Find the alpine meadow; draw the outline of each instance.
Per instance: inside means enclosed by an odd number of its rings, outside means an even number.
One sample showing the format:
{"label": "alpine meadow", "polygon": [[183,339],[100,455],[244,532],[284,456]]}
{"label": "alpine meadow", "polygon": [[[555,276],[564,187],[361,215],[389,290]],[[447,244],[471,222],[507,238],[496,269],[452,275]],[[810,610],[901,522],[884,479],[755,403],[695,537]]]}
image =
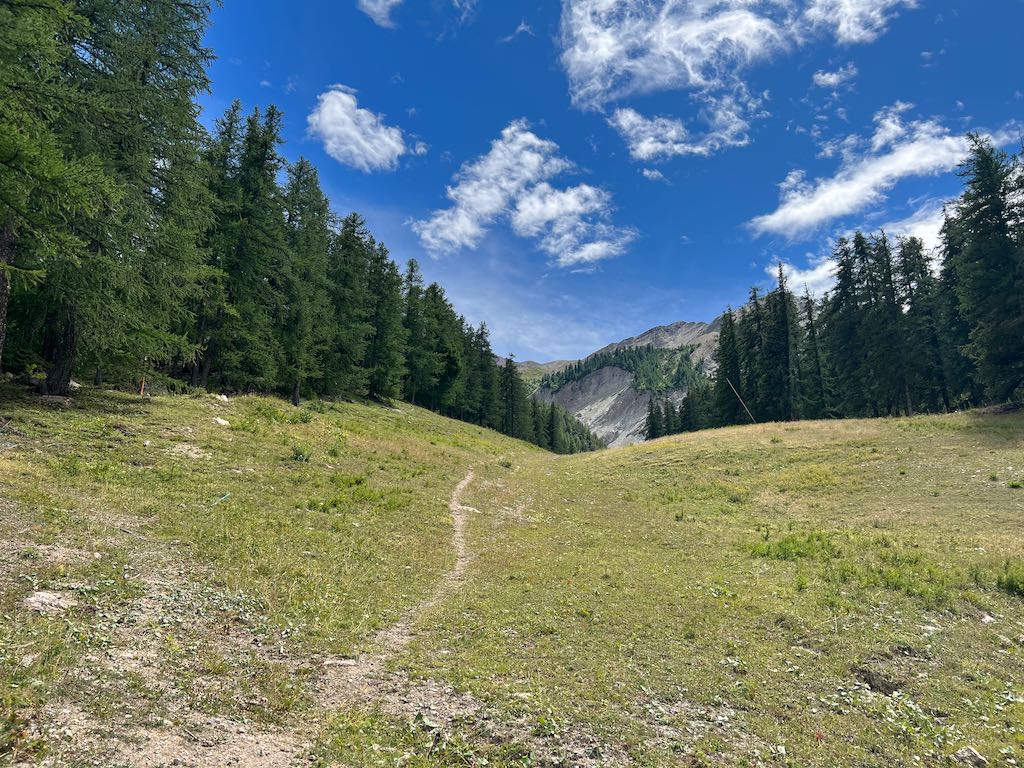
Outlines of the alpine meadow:
{"label": "alpine meadow", "polygon": [[970,4],[947,0],[303,0],[0,0],[0,767],[101,768],[544,768],[1014,766],[1024,764],[1024,86],[1015,63],[1024,8],[1017,0]]}

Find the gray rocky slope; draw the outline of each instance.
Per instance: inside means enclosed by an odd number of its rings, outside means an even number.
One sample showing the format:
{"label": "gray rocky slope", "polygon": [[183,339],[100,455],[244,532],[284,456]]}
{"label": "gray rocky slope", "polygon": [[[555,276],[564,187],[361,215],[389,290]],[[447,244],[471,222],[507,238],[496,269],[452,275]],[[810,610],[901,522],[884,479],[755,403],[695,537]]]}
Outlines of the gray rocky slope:
{"label": "gray rocky slope", "polygon": [[[617,367],[604,367],[577,381],[571,382],[555,392],[541,387],[534,395],[538,400],[556,403],[583,421],[594,433],[613,447],[636,443],[644,440],[644,430],[651,393],[638,391],[632,387],[633,374]],[[719,319],[712,323],[682,322],[653,328],[639,335],[606,346],[597,352],[609,352],[627,348],[650,345],[662,349],[672,349],[691,345],[695,347],[692,358],[694,365],[702,365],[707,371],[718,337]],[[545,373],[563,368],[570,363],[542,364],[526,362],[519,365],[527,371],[543,368]],[[677,404],[686,393],[682,390],[674,390],[662,396]]]}

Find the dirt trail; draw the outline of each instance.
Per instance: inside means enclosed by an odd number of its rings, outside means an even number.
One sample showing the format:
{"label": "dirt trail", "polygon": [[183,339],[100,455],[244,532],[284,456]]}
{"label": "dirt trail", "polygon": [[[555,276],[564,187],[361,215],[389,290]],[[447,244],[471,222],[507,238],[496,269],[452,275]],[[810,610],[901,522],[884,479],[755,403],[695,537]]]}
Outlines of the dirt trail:
{"label": "dirt trail", "polygon": [[397,623],[377,633],[371,640],[372,651],[361,655],[354,659],[328,659],[325,664],[326,673],[318,695],[319,702],[326,708],[337,708],[364,701],[371,701],[382,698],[395,687],[396,680],[385,681],[387,663],[408,646],[415,637],[414,625],[419,616],[435,607],[451,593],[463,579],[471,557],[467,549],[465,533],[467,513],[475,510],[460,503],[462,495],[475,478],[471,468],[453,491],[449,504],[453,524],[451,540],[456,556],[455,564],[443,576],[432,594],[406,612]]}
{"label": "dirt trail", "polygon": [[[449,503],[452,522],[451,543],[456,559],[429,596],[405,612],[397,623],[377,633],[370,641],[370,650],[355,658],[327,658],[312,693],[321,715],[313,719],[321,722],[333,711],[371,705],[396,718],[411,720],[421,715],[441,734],[458,729],[490,742],[515,742],[529,750],[539,765],[615,766],[632,764],[620,747],[605,745],[584,729],[575,728],[554,738],[537,736],[528,718],[500,719],[479,699],[436,680],[412,680],[405,671],[389,669],[391,663],[416,639],[419,620],[458,589],[473,558],[465,541],[468,516],[478,511],[462,503],[462,496],[475,478],[472,468],[453,490]],[[71,702],[49,704],[44,715],[53,749],[42,765],[56,767],[75,755],[93,755],[106,763],[138,768],[250,766],[254,768],[285,768],[308,765],[314,726],[308,723],[296,729],[268,727],[229,717],[208,717],[176,701],[170,702],[174,722],[144,728],[127,724],[114,731]],[[134,550],[148,569],[139,573],[146,592],[120,619],[107,653],[89,658],[91,674],[99,668],[140,675],[149,685],[173,697],[173,688],[160,664],[160,626],[184,620],[201,624],[208,611],[201,584],[185,577],[181,564],[157,547],[133,525],[126,523],[113,526],[134,538]],[[236,652],[240,647],[262,656],[266,651],[244,628],[237,627],[214,643],[236,663],[246,663]],[[295,669],[309,661],[279,655],[273,660]]]}

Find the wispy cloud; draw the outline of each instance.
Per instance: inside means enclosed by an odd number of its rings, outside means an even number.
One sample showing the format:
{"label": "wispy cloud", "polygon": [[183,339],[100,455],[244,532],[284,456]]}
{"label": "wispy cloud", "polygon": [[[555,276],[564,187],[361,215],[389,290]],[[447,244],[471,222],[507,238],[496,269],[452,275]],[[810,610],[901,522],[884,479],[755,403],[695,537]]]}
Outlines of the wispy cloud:
{"label": "wispy cloud", "polygon": [[909,177],[935,175],[953,170],[966,156],[968,145],[966,138],[953,134],[938,121],[931,119],[906,122],[904,116],[911,105],[899,103],[878,112],[875,117],[875,130],[870,137],[849,136],[841,142],[842,162],[835,176],[808,181],[803,170],[792,171],[780,186],[781,200],[777,210],[751,220],[750,227],[758,234],[770,233],[795,238],[805,235],[828,222],[861,212],[885,199],[888,192],[900,181]]}
{"label": "wispy cloud", "polygon": [[461,167],[446,194],[452,205],[411,224],[426,249],[432,254],[439,255],[477,246],[491,227],[500,221],[507,221],[518,236],[531,239],[561,267],[579,267],[622,254],[635,236],[634,231],[611,225],[612,200],[608,191],[586,184],[559,189],[550,184],[555,178],[573,169],[573,164],[559,154],[558,145],[535,134],[525,120],[518,120],[506,127],[487,153]]}
{"label": "wispy cloud", "polygon": [[[915,0],[563,0],[560,41],[562,48],[561,62],[566,72],[573,104],[583,109],[599,110],[635,95],[667,90],[688,90],[699,103],[705,104],[711,126],[706,139],[673,143],[680,149],[695,141],[705,153],[746,142],[746,124],[760,109],[761,98],[751,98],[745,78],[746,69],[829,33],[842,44],[871,41],[881,34],[898,8],[915,6]],[[733,133],[716,131],[714,117],[728,117]],[[821,74],[822,81],[852,76],[855,70]],[[744,141],[731,140],[743,135]]]}
{"label": "wispy cloud", "polygon": [[425,143],[418,141],[409,147],[402,129],[385,124],[384,115],[376,114],[358,106],[355,90],[341,84],[332,86],[319,96],[317,105],[307,119],[309,133],[322,141],[325,151],[337,161],[367,173],[380,170],[394,170],[402,156],[408,154],[423,155],[428,151]]}
{"label": "wispy cloud", "polygon": [[391,13],[393,9],[401,4],[404,0],[358,0],[357,4],[359,9],[371,18],[374,22],[380,26],[388,28],[393,27],[394,23],[391,18]]}
{"label": "wispy cloud", "polygon": [[726,146],[741,146],[749,141],[747,133],[749,125],[741,115],[741,109],[733,99],[722,99],[701,114],[710,127],[706,133],[698,137],[691,137],[680,119],[662,116],[647,118],[632,108],[621,108],[616,110],[608,121],[624,139],[633,159],[646,162],[663,160],[680,155],[692,155],[707,156]]}
{"label": "wispy cloud", "polygon": [[510,43],[520,36],[525,35],[533,37],[535,35],[531,25],[524,20],[522,20],[514,31],[498,41],[505,44]]}
{"label": "wispy cloud", "polygon": [[[372,19],[379,27],[392,28],[396,25],[391,17],[392,11],[402,4],[405,0],[357,0],[358,8]],[[451,0],[452,6],[458,14],[460,23],[464,22],[472,15],[476,5],[476,0]]]}
{"label": "wispy cloud", "polygon": [[833,71],[818,70],[812,77],[812,81],[815,86],[821,88],[835,89],[854,80],[858,74],[858,68],[851,62],[837,70]]}

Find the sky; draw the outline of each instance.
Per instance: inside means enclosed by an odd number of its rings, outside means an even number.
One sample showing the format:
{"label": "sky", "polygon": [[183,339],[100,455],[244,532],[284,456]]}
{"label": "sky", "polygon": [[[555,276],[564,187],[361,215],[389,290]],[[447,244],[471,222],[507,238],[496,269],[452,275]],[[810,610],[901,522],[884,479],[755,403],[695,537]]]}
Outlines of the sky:
{"label": "sky", "polygon": [[918,236],[934,247],[944,202],[957,195],[967,131],[987,135],[1010,152],[1018,151],[1024,123],[1024,86],[1019,60],[1024,0],[303,0],[226,0],[215,12],[206,41],[217,57],[202,108],[208,126],[237,98],[247,109],[275,104],[285,113],[283,156],[311,159],[338,214],[358,211],[400,264],[413,257],[471,323],[487,322],[496,353],[524,360],[574,359],[651,327],[683,320],[706,321],[745,301],[751,286],[769,287],[781,261],[795,290],[827,291],[831,274],[830,250],[837,237],[857,229]]}

